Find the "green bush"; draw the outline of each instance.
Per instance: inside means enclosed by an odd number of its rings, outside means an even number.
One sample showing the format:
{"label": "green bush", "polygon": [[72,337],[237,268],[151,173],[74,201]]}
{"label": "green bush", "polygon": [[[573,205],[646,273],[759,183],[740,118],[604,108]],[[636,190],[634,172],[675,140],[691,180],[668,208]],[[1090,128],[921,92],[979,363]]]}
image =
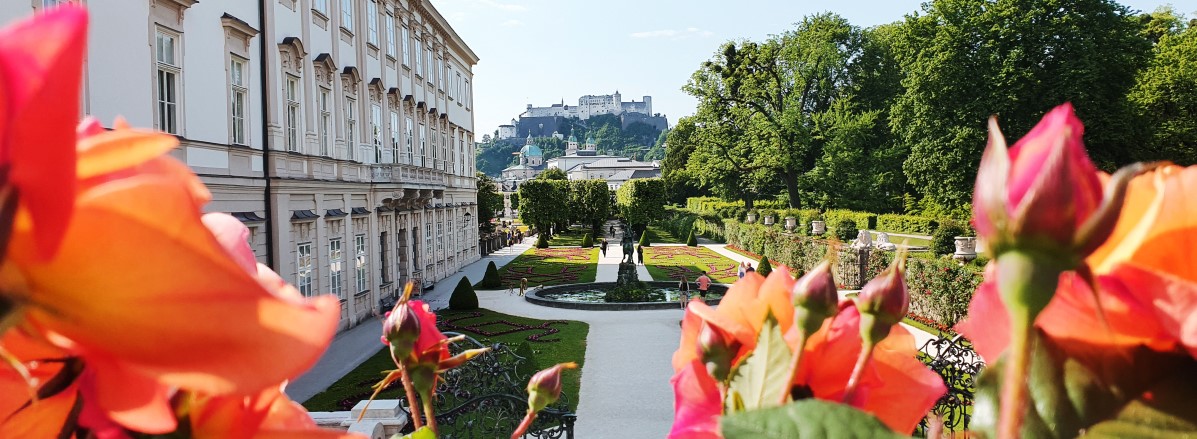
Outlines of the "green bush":
{"label": "green bush", "polygon": [[591,233],[586,233],[581,243],[581,248],[592,248],[594,245],[593,237]]}
{"label": "green bush", "polygon": [[828,225],[839,224],[842,220],[847,219],[854,221],[857,226],[867,230],[871,230],[876,228],[877,218],[876,214],[865,212],[860,212],[842,209],[829,210],[823,213],[824,220]]}
{"label": "green bush", "polygon": [[646,228],[642,233],[638,244],[642,247],[651,247],[651,243],[649,235],[650,233]]}
{"label": "green bush", "polygon": [[932,236],[931,243],[931,250],[936,255],[948,255],[955,253],[955,237],[964,235],[967,230],[955,222],[944,222],[935,232]]}
{"label": "green bush", "polygon": [[549,241],[546,233],[543,232],[538,235],[538,239],[535,247],[542,249],[549,247]]}
{"label": "green bush", "polygon": [[482,280],[478,285],[479,288],[486,289],[497,289],[501,288],[501,279],[496,264],[491,260],[488,264]]}
{"label": "green bush", "polygon": [[857,237],[859,229],[858,230],[856,221],[847,218],[843,218],[836,223],[834,231],[835,236],[841,241],[846,243],[852,241]]}
{"label": "green bush", "polygon": [[692,247],[696,247],[698,244],[697,240],[695,236],[694,231],[695,230],[691,229],[686,240],[686,245]]}
{"label": "green bush", "polygon": [[756,269],[756,272],[762,276],[767,277],[772,271],[771,264],[767,256],[762,256],[760,260]]}
{"label": "green bush", "polygon": [[983,267],[973,264],[962,265],[953,260],[941,258],[912,258],[906,260],[907,269],[905,277],[911,299],[910,306],[911,314],[932,320],[944,326],[952,327],[967,314],[969,304],[977,287],[981,283]]}
{"label": "green bush", "polygon": [[471,310],[479,308],[479,304],[477,295],[469,281],[468,277],[463,276],[454,290],[449,301],[449,308],[453,310]]}
{"label": "green bush", "polygon": [[877,223],[876,230],[885,232],[896,233],[904,233],[926,235],[932,235],[939,226],[939,221],[933,218],[921,216],[893,214],[882,214],[877,217]]}

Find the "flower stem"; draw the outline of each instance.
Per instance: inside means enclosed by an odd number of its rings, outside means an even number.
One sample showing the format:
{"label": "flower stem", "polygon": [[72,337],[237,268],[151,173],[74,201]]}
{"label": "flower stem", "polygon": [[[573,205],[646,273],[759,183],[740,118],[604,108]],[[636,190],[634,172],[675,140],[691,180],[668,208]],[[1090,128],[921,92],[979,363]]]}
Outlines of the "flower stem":
{"label": "flower stem", "polygon": [[518,426],[516,430],[512,434],[511,439],[517,439],[524,435],[530,427],[532,423],[537,417],[537,412],[532,411],[528,411],[526,415]]}
{"label": "flower stem", "polygon": [[[789,366],[790,383],[787,385],[792,387],[793,381],[797,378],[799,367],[807,337],[806,331],[799,329],[798,332],[798,342],[792,356]],[[787,391],[782,393],[780,403],[785,404],[790,398],[790,392]]]}
{"label": "flower stem", "polygon": [[430,394],[428,398],[424,398],[423,402],[424,406],[424,413],[427,418],[427,423],[429,428],[432,432],[434,436],[439,436],[437,425],[433,408],[433,402]]}
{"label": "flower stem", "polygon": [[1028,314],[1024,312],[1020,313],[1011,310],[1011,326],[1012,330],[1010,350],[1005,367],[1001,393],[998,433],[998,438],[1018,438],[1026,409],[1027,389],[1027,378],[1030,360],[1030,336],[1031,324]]}
{"label": "flower stem", "polygon": [[841,401],[846,404],[851,404],[855,396],[856,391],[865,368],[868,364],[871,357],[871,353],[876,343],[866,339],[862,341],[862,348],[846,386],[844,394]]}
{"label": "flower stem", "polygon": [[421,418],[418,401],[415,395],[414,388],[406,368],[400,365],[401,373],[401,378],[406,394],[408,401],[408,406],[410,410],[413,424],[415,429],[421,428],[423,424]]}

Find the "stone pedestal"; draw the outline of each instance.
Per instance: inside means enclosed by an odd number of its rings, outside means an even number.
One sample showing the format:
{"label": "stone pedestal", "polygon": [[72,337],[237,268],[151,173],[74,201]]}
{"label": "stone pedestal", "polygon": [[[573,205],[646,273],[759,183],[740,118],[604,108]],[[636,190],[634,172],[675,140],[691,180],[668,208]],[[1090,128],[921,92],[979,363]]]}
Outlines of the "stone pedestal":
{"label": "stone pedestal", "polygon": [[637,269],[636,264],[624,262],[619,264],[616,282],[616,286],[635,285],[639,284]]}
{"label": "stone pedestal", "polygon": [[775,216],[771,214],[769,215],[764,216],[764,225],[769,226],[774,224]]}
{"label": "stone pedestal", "polygon": [[746,219],[746,223],[753,223],[755,222],[757,218],[757,214],[755,213],[751,213],[751,212],[747,214]]}

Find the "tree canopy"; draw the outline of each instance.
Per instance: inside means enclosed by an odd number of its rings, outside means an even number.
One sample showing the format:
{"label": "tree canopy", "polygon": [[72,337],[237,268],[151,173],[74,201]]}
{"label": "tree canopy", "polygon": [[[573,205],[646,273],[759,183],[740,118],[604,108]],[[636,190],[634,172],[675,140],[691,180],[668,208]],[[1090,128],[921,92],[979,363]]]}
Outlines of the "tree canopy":
{"label": "tree canopy", "polygon": [[494,226],[491,221],[495,218],[496,213],[504,208],[503,196],[497,191],[494,180],[479,171],[476,175],[477,190],[478,222],[479,231],[483,233],[488,233],[494,231]]}

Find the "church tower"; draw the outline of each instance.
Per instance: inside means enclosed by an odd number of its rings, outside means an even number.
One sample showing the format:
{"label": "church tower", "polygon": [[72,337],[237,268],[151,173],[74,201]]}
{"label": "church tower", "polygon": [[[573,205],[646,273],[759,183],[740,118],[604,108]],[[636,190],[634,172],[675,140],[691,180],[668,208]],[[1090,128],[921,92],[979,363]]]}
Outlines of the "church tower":
{"label": "church tower", "polygon": [[578,143],[577,138],[573,135],[572,130],[567,142],[567,147],[564,155],[575,155],[578,150]]}
{"label": "church tower", "polygon": [[585,146],[585,150],[590,151],[596,151],[597,148],[596,143],[593,136],[591,135],[587,138]]}

